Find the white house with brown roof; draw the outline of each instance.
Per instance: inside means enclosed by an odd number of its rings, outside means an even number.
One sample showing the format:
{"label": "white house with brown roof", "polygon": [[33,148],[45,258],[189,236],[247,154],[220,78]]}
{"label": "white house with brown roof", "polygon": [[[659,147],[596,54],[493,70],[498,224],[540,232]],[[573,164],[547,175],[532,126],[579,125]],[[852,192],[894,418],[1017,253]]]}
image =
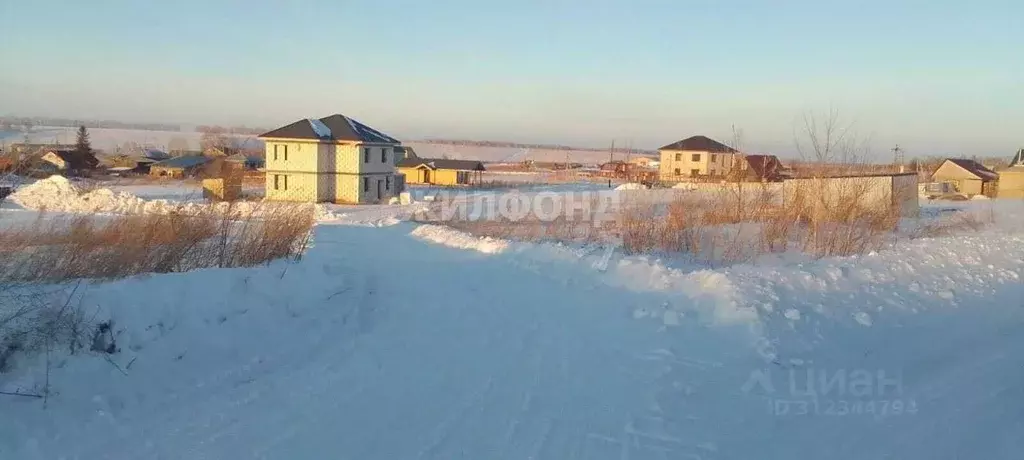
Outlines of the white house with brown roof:
{"label": "white house with brown roof", "polygon": [[659,175],[661,180],[666,181],[705,178],[726,177],[735,165],[739,151],[726,145],[702,135],[690,137],[662,147],[658,150],[660,154]]}
{"label": "white house with brown roof", "polygon": [[289,201],[349,203],[375,203],[385,201],[398,195],[404,187],[403,176],[396,173],[396,149],[400,148],[400,141],[340,113],[319,119],[302,119],[259,136],[265,143],[266,198],[270,200]]}

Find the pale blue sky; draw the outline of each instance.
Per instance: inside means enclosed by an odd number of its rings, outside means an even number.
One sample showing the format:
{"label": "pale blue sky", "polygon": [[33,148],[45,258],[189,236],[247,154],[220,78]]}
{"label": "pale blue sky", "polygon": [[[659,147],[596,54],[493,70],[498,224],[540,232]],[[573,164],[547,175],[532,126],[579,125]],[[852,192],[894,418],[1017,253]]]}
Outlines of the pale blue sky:
{"label": "pale blue sky", "polygon": [[273,127],[299,118],[344,113],[401,138],[452,137],[606,146],[614,139],[650,149],[697,133],[728,140],[731,124],[743,128],[747,150],[792,152],[794,126],[804,111],[838,108],[864,138],[869,136],[879,156],[898,141],[910,154],[1008,155],[1024,144],[1024,3],[1019,0],[931,1],[870,0],[692,1],[443,0],[365,1],[328,0],[276,2],[185,0],[171,2],[0,0],[0,114],[63,116],[161,122],[246,124]]}

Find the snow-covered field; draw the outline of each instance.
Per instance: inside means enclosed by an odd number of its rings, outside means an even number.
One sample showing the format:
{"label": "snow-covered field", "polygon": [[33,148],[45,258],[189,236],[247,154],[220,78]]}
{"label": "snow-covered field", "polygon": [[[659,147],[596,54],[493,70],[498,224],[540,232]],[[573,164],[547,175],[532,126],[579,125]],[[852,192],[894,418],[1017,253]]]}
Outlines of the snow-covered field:
{"label": "snow-covered field", "polygon": [[[1024,453],[1024,353],[1024,202],[925,204],[924,219],[934,219],[954,209],[996,213],[996,224],[981,231],[901,242],[892,249],[862,256],[813,260],[799,254],[711,270],[590,248],[479,239],[444,227],[404,222],[412,206],[331,207],[315,230],[313,246],[302,260],[246,269],[212,269],[81,285],[72,299],[100,319],[113,319],[120,352],[111,356],[53,354],[48,377],[54,393],[48,401],[0,395],[0,459],[84,458],[621,459],[925,459],[954,458],[1017,459]],[[0,392],[33,391],[48,379],[42,355],[0,375]],[[138,189],[131,196],[172,201],[186,192]],[[8,203],[0,218],[36,214]]]}

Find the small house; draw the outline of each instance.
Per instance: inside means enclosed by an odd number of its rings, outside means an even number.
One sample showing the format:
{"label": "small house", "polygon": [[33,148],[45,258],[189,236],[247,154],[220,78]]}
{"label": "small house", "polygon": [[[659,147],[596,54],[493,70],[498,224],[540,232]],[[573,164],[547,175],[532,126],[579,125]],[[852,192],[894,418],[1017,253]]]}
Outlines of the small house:
{"label": "small house", "polygon": [[778,182],[789,176],[788,171],[783,165],[776,155],[744,155],[736,171],[737,179],[745,181],[766,182]]}
{"label": "small house", "polygon": [[968,196],[983,195],[992,195],[995,189],[995,185],[999,178],[998,173],[973,160],[948,158],[935,170],[931,178],[932,182],[952,182],[958,193]]}
{"label": "small house", "polygon": [[265,163],[264,159],[257,155],[247,155],[243,153],[237,153],[224,158],[225,162],[231,163],[236,165],[243,170],[255,171],[263,167]]}
{"label": "small house", "polygon": [[636,168],[636,165],[622,161],[616,160],[601,164],[599,167],[600,175],[608,177],[625,177]]}
{"label": "small house", "polygon": [[74,149],[49,149],[39,158],[45,163],[52,165],[54,171],[57,172],[70,175],[78,175],[85,174],[95,169],[100,163],[97,157],[91,152],[81,152]]}
{"label": "small house", "polygon": [[1016,153],[1007,169],[999,171],[998,191],[997,196],[1000,198],[1024,198],[1024,149],[1020,149]]}
{"label": "small house", "polygon": [[397,166],[399,172],[405,175],[406,184],[424,184],[448,186],[479,184],[482,180],[482,173],[485,169],[481,161],[465,160],[435,159],[410,157],[401,161]]}
{"label": "small house", "polygon": [[629,159],[627,162],[638,167],[643,168],[656,168],[660,162],[655,158],[644,156],[638,156]]}
{"label": "small house", "polygon": [[200,155],[176,157],[150,164],[149,173],[152,176],[179,179],[196,176],[211,159]]}

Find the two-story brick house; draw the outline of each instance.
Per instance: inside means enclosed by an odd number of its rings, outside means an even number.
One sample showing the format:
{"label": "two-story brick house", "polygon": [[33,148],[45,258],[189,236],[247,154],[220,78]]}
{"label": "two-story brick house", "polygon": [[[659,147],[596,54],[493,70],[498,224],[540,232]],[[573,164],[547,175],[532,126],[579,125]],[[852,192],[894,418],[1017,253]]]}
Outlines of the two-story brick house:
{"label": "two-story brick house", "polygon": [[265,142],[266,199],[285,201],[352,203],[378,203],[398,195],[404,187],[403,176],[396,173],[396,148],[400,149],[400,141],[344,115],[337,114],[318,119],[303,119],[258,136]]}
{"label": "two-story brick house", "polygon": [[697,135],[659,148],[660,157],[659,172],[661,180],[684,180],[689,178],[708,177],[726,177],[736,164],[739,151],[735,149],[705,136]]}

